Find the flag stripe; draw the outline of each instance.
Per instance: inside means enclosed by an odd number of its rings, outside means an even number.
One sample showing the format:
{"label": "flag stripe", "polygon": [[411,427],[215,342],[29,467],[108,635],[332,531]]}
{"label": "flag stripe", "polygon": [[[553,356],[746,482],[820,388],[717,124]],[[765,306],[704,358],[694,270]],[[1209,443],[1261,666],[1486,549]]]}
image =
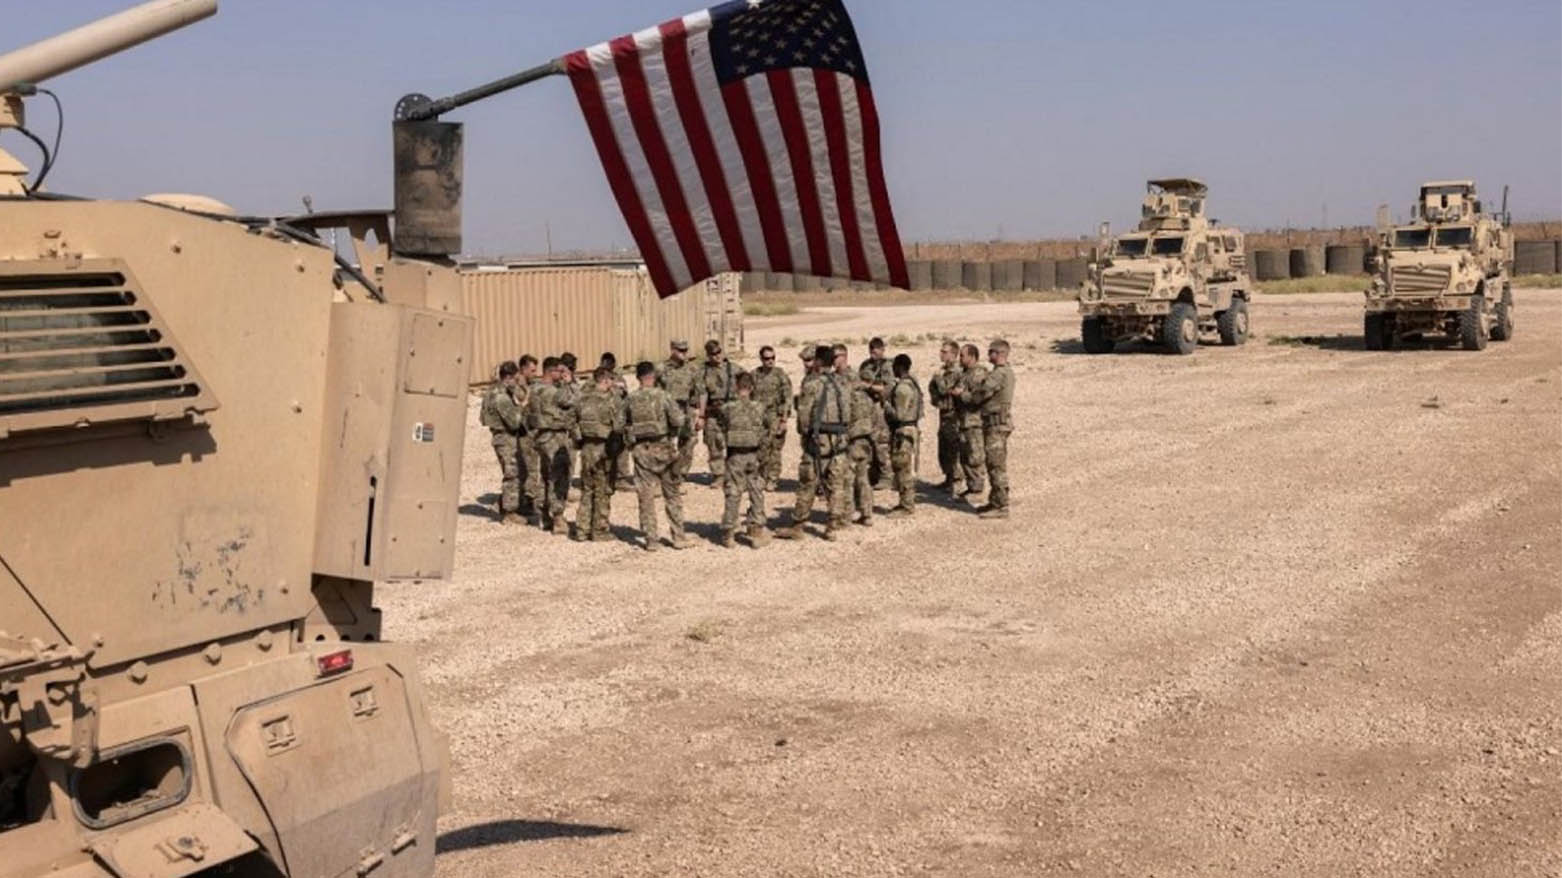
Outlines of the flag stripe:
{"label": "flag stripe", "polygon": [[830,70],[814,70],[813,74],[835,195],[835,206],[846,256],[846,262],[854,279],[866,281],[873,277],[868,265],[857,213],[857,204],[854,197],[851,158],[842,107],[840,90],[842,77]]}
{"label": "flag stripe", "polygon": [[892,284],[907,289],[909,282],[901,243],[891,208],[883,167],[880,140],[881,133],[880,124],[872,94],[863,82],[855,82],[863,126],[863,141],[865,146],[868,175],[868,185],[874,210],[878,235],[882,242],[888,264]]}
{"label": "flag stripe", "polygon": [[839,93],[850,149],[850,161],[853,184],[852,189],[857,225],[862,231],[862,238],[871,276],[876,279],[888,279],[890,274],[882,243],[877,232],[877,225],[867,181],[868,177],[866,155],[862,133],[862,120],[854,81],[839,80]]}
{"label": "flag stripe", "polygon": [[[686,24],[680,19],[661,25],[664,44],[661,56],[673,103],[676,107],[683,133],[697,169],[698,182],[725,254],[711,262],[727,264],[729,270],[750,271],[752,266],[726,179],[692,73]],[[701,222],[702,237],[709,241],[712,237]]]}
{"label": "flag stripe", "polygon": [[599,83],[585,51],[578,51],[566,57],[566,67],[572,72],[570,78],[613,193],[637,246],[641,252],[653,283],[659,290],[674,287],[674,282],[651,227],[644,207],[612,129]]}
{"label": "flag stripe", "polygon": [[838,200],[821,100],[814,71],[795,68],[789,71],[804,125],[804,139],[809,151],[812,170],[811,177],[816,186],[818,203],[824,230],[824,238],[833,275],[849,274],[850,264],[846,248],[845,234],[838,206]]}
{"label": "flag stripe", "polygon": [[732,122],[729,118],[726,103],[714,69],[709,33],[711,25],[710,11],[706,10],[686,17],[684,21],[689,36],[690,67],[699,100],[705,115],[725,179],[728,183],[746,253],[753,270],[770,264],[758,197],[750,181],[743,154],[739,148]]}
{"label": "flag stripe", "polygon": [[790,272],[796,268],[787,231],[787,219],[781,206],[781,196],[763,134],[758,121],[752,95],[745,81],[722,87],[722,92],[735,137],[740,149],[759,210],[769,260],[775,271]]}
{"label": "flag stripe", "polygon": [[794,81],[788,70],[774,70],[766,74],[790,166],[811,267],[811,273],[820,277],[832,276],[827,237],[809,142],[810,134],[804,121]]}
{"label": "flag stripe", "polygon": [[647,161],[679,250],[690,275],[689,282],[695,277],[709,277],[713,273],[675,169],[667,143],[657,119],[641,58],[638,40],[634,35],[613,40],[611,45],[630,120]]}

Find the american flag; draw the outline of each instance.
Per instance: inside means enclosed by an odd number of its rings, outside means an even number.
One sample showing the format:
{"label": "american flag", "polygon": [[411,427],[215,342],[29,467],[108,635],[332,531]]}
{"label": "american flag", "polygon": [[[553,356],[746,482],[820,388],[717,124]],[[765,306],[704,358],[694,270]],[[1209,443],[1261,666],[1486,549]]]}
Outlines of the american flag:
{"label": "american flag", "polygon": [[908,285],[907,273],[882,167],[879,122],[860,45],[842,0],[736,0],[567,55],[563,59],[612,189],[659,294],[665,297],[723,271],[775,271]]}

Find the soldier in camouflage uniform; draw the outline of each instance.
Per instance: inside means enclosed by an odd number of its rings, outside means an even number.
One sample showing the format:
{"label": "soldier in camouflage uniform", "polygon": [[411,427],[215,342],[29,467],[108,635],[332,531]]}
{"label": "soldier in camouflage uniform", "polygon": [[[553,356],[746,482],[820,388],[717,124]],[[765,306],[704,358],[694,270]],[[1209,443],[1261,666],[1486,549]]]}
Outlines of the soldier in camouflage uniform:
{"label": "soldier in camouflage uniform", "polygon": [[656,551],[659,547],[655,500],[656,494],[660,492],[665,506],[673,549],[684,549],[693,544],[684,534],[681,499],[681,478],[677,472],[679,456],[678,439],[686,426],[685,411],[664,388],[657,386],[658,376],[656,368],[650,362],[641,362],[636,370],[639,387],[628,395],[623,406],[624,432],[635,461],[639,516],[647,551]]}
{"label": "soldier in camouflage uniform", "polygon": [[[545,505],[540,464],[540,454],[537,448],[533,425],[525,419],[523,406],[523,431],[518,441],[521,487],[521,497],[520,514],[528,518],[536,516]],[[539,373],[539,364],[537,358],[530,354],[525,354],[518,361],[519,368],[518,386],[524,389],[524,397],[529,399],[530,394],[542,383]]]}
{"label": "soldier in camouflage uniform", "polygon": [[955,401],[960,424],[960,460],[966,486],[965,497],[973,498],[983,494],[986,475],[985,454],[985,440],[982,428],[981,404],[978,393],[988,371],[979,363],[980,353],[976,345],[966,344],[961,352],[960,363],[962,368],[960,380],[948,391]]}
{"label": "soldier in camouflage uniform", "polygon": [[[688,360],[689,344],[685,339],[671,341],[669,358],[662,364],[657,376],[657,385],[666,392],[683,416],[678,432],[674,437],[677,453],[674,472],[680,492],[692,464],[695,432],[695,409],[699,402],[697,383],[699,368]],[[637,486],[639,481],[637,464]]]}
{"label": "soldier in camouflage uniform", "polygon": [[720,342],[711,339],[705,343],[706,360],[700,370],[697,381],[698,409],[696,431],[703,430],[703,440],[707,449],[708,465],[713,487],[719,487],[723,476],[726,456],[723,435],[713,415],[724,405],[736,398],[735,377],[745,371],[725,358]]}
{"label": "soldier in camouflage uniform", "polygon": [[894,487],[899,497],[899,505],[888,514],[892,517],[905,517],[914,513],[916,497],[916,466],[920,440],[920,422],[923,412],[923,392],[911,374],[912,360],[907,354],[900,354],[893,361],[894,382],[890,387],[886,412],[892,432],[892,460],[894,471]]}
{"label": "soldier in camouflage uniform", "polygon": [[847,436],[847,453],[849,473],[848,505],[856,510],[859,516],[855,521],[865,527],[873,526],[874,506],[874,484],[872,478],[872,469],[875,462],[877,422],[884,420],[883,403],[875,395],[870,386],[848,368],[838,374],[839,381],[848,390],[850,398],[850,413]]}
{"label": "soldier in camouflage uniform", "polygon": [[519,513],[521,505],[518,452],[520,434],[524,428],[524,388],[518,387],[519,367],[508,361],[498,367],[498,382],[485,392],[480,411],[480,423],[491,430],[493,447],[501,467],[502,479],[498,510],[501,521],[511,524],[525,522]]}
{"label": "soldier in camouflage uniform", "polygon": [[938,410],[937,456],[943,480],[938,489],[956,496],[964,491],[964,475],[960,465],[960,423],[956,398],[948,392],[958,384],[961,374],[959,359],[960,345],[951,339],[943,342],[940,350],[941,368],[929,381],[928,390],[930,401]]}
{"label": "soldier in camouflage uniform", "polygon": [[[621,433],[617,433],[608,441],[608,450],[612,463],[612,471],[614,484],[617,490],[633,491],[633,461],[627,445]],[[628,387],[623,374],[618,371],[616,355],[611,352],[605,352],[600,357],[599,368],[607,368],[612,375],[612,392],[620,403],[627,398]]]}
{"label": "soldier in camouflage uniform", "polygon": [[755,381],[754,398],[767,406],[773,416],[774,426],[761,454],[761,467],[768,492],[776,489],[781,472],[782,453],[787,433],[787,421],[792,413],[793,401],[792,383],[786,372],[775,364],[776,356],[775,349],[767,345],[760,349],[761,366],[753,373]]}
{"label": "soldier in camouflage uniform", "polygon": [[802,446],[794,505],[789,524],[777,531],[776,536],[786,539],[796,539],[803,535],[803,526],[809,520],[819,487],[819,456],[814,427],[814,418],[824,377],[822,373],[825,361],[833,355],[830,348],[808,343],[803,349],[801,354],[804,370],[795,404],[797,419],[796,429]]}
{"label": "soldier in camouflage uniform", "polygon": [[[834,366],[833,370],[825,373],[819,389],[813,422],[813,431],[818,449],[819,474],[825,489],[830,518],[825,534],[827,540],[836,540],[840,531],[846,528],[849,523],[853,501],[852,494],[856,469],[853,462],[849,438],[853,417],[853,385],[855,377],[850,370],[847,347],[839,344],[830,349]],[[863,434],[871,435],[871,428]]]}
{"label": "soldier in camouflage uniform", "polygon": [[571,412],[577,402],[573,382],[567,379],[565,369],[559,358],[548,357],[543,362],[544,381],[531,395],[528,401],[528,421],[537,425],[535,431],[544,495],[541,525],[559,535],[568,534],[568,524],[564,517],[571,480],[573,443],[572,438],[573,419]]}
{"label": "soldier in camouflage uniform", "polygon": [[774,416],[772,407],[754,398],[754,375],[744,372],[735,377],[737,398],[725,404],[716,412],[726,454],[723,485],[725,498],[722,546],[729,548],[736,546],[736,533],[743,494],[748,496],[747,532],[751,546],[758,548],[770,541],[765,526],[765,481],[761,466],[761,453],[774,431]]}
{"label": "soldier in camouflage uniform", "polygon": [[597,369],[593,375],[594,383],[581,396],[574,410],[575,432],[579,435],[581,495],[575,522],[575,539],[594,541],[607,538],[610,533],[610,511],[615,465],[611,448],[614,443],[622,441],[624,424],[623,402],[614,391],[615,372],[604,366]]}
{"label": "soldier in camouflage uniform", "polygon": [[875,488],[887,488],[892,469],[890,454],[890,431],[885,412],[881,409],[887,401],[888,390],[894,379],[890,360],[886,358],[886,345],[882,338],[874,337],[869,344],[869,357],[861,363],[858,372],[858,379],[865,384],[873,398],[880,403],[880,410],[873,415],[873,456],[870,469],[870,481]]}
{"label": "soldier in camouflage uniform", "polygon": [[1008,363],[1010,344],[1002,339],[996,339],[989,345],[988,356],[992,367],[973,395],[973,399],[978,400],[981,412],[985,458],[990,487],[988,502],[981,510],[981,517],[987,519],[1004,519],[1009,517],[1009,483],[1007,473],[1007,444],[1013,430],[1012,405],[1016,382],[1014,372]]}

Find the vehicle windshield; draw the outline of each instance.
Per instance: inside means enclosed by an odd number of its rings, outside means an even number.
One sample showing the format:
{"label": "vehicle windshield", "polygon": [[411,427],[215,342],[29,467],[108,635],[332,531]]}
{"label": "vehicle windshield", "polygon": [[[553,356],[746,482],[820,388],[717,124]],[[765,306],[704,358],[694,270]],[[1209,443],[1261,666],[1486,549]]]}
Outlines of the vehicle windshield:
{"label": "vehicle windshield", "polygon": [[1183,249],[1184,237],[1159,237],[1154,239],[1152,251],[1154,255],[1176,255],[1181,253]]}
{"label": "vehicle windshield", "polygon": [[1473,239],[1473,227],[1445,227],[1437,230],[1436,235],[1436,242],[1439,247],[1469,247]]}
{"label": "vehicle windshield", "polygon": [[1149,240],[1145,238],[1126,238],[1117,240],[1116,255],[1123,257],[1139,257],[1145,254]]}
{"label": "vehicle windshield", "polygon": [[1430,245],[1432,231],[1428,228],[1397,229],[1394,235],[1394,248],[1424,248]]}

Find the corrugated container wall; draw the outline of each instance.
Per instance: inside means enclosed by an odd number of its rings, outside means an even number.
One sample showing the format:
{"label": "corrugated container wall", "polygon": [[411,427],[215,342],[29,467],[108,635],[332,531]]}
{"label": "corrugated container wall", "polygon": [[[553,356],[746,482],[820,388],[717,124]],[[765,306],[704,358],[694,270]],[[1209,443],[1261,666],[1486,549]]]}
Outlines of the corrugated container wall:
{"label": "corrugated container wall", "polygon": [[462,271],[465,312],[477,318],[470,381],[473,385],[491,382],[498,363],[531,353],[539,358],[567,351],[575,353],[583,369],[593,366],[603,352],[613,351],[623,368],[643,359],[658,361],[666,356],[670,340],[682,337],[698,348],[712,329],[723,329],[723,343],[735,352],[742,347],[741,307],[730,304],[738,297],[736,276],[723,276],[664,300],[658,299],[643,269],[595,266],[543,266],[492,269],[479,267]]}

